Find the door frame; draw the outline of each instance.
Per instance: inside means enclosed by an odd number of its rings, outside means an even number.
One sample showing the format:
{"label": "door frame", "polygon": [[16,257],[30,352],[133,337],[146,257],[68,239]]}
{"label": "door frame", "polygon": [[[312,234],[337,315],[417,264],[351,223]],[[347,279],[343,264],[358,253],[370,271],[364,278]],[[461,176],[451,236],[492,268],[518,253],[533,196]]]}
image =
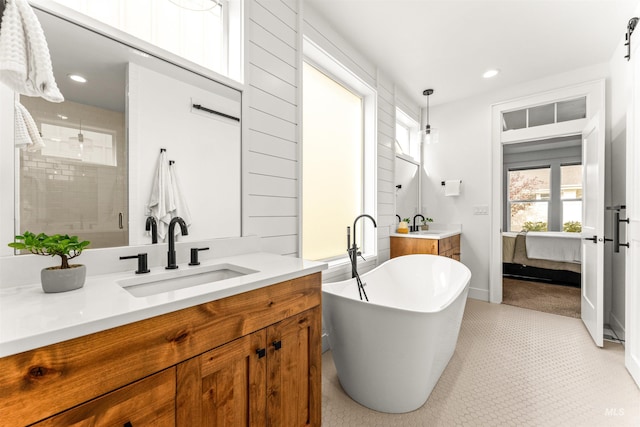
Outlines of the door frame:
{"label": "door frame", "polygon": [[[491,105],[492,129],[492,157],[490,235],[489,302],[494,303],[502,303],[502,261],[503,187],[502,171],[503,159],[503,145],[571,135],[581,134],[590,119],[599,112],[605,115],[605,79],[596,80],[556,89],[498,103]],[[502,128],[502,113],[528,107],[581,97],[585,96],[587,100],[586,118],[582,119],[504,132]]]}

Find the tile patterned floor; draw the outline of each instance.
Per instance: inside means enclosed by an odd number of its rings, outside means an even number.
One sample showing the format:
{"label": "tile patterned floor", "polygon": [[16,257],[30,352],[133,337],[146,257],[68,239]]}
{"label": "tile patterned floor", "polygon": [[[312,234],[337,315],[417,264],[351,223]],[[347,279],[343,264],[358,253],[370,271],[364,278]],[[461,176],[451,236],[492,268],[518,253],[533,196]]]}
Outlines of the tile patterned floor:
{"label": "tile patterned floor", "polygon": [[640,426],[640,392],[624,367],[624,350],[621,344],[606,342],[603,349],[596,348],[581,320],[504,305],[490,304],[469,298],[467,305],[457,347],[453,357],[425,405],[415,411],[404,414],[384,414],[366,408],[351,400],[340,387],[330,350],[323,354],[322,412],[323,426],[332,427],[351,426],[616,426]]}

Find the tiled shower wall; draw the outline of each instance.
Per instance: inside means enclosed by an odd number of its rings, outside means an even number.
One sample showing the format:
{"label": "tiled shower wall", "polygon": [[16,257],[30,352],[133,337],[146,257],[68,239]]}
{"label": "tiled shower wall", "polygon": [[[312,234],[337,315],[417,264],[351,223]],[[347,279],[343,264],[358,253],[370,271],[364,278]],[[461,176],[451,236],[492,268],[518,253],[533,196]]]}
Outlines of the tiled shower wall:
{"label": "tiled shower wall", "polygon": [[[84,128],[115,134],[116,166],[97,165],[67,158],[42,155],[40,151],[20,151],[20,205],[16,232],[32,231],[50,234],[63,233],[78,235],[80,239],[91,241],[92,248],[128,245],[127,206],[127,148],[124,112],[113,111],[68,101],[60,104],[51,103],[38,98],[22,97],[20,101],[30,111],[39,129],[43,122],[69,127],[79,126],[80,117]],[[60,119],[58,115],[67,116],[67,120]]]}

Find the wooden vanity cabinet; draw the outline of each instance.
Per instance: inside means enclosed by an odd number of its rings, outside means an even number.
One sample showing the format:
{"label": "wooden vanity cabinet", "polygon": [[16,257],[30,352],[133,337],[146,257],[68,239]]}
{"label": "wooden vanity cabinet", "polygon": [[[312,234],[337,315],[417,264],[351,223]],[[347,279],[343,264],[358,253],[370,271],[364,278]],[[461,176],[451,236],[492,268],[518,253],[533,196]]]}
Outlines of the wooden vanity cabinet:
{"label": "wooden vanity cabinet", "polygon": [[448,257],[460,261],[460,234],[441,239],[414,238],[408,237],[400,237],[390,236],[390,257],[393,258],[400,256],[412,254],[433,254]]}
{"label": "wooden vanity cabinet", "polygon": [[0,372],[4,373],[0,386],[0,425],[7,427],[32,425],[43,426],[130,426],[146,425],[169,426],[321,426],[321,272],[309,275],[44,347],[0,358]]}
{"label": "wooden vanity cabinet", "polygon": [[36,427],[86,426],[157,426],[170,427],[175,425],[175,401],[176,391],[175,368],[170,368],[124,387],[57,415],[35,424]]}
{"label": "wooden vanity cabinet", "polygon": [[177,366],[177,425],[198,427],[227,426],[320,426],[320,380],[321,348],[316,345],[319,339],[316,327],[321,318],[320,309],[315,308],[246,336],[182,363]]}

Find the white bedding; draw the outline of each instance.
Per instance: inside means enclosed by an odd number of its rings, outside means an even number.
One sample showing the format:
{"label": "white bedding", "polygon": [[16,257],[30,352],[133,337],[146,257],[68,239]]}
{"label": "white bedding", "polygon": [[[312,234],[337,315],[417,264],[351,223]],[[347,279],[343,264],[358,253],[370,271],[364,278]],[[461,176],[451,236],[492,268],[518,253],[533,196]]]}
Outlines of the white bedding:
{"label": "white bedding", "polygon": [[581,237],[580,233],[557,232],[526,232],[526,250],[528,258],[542,259],[546,260],[577,263],[581,263]]}

